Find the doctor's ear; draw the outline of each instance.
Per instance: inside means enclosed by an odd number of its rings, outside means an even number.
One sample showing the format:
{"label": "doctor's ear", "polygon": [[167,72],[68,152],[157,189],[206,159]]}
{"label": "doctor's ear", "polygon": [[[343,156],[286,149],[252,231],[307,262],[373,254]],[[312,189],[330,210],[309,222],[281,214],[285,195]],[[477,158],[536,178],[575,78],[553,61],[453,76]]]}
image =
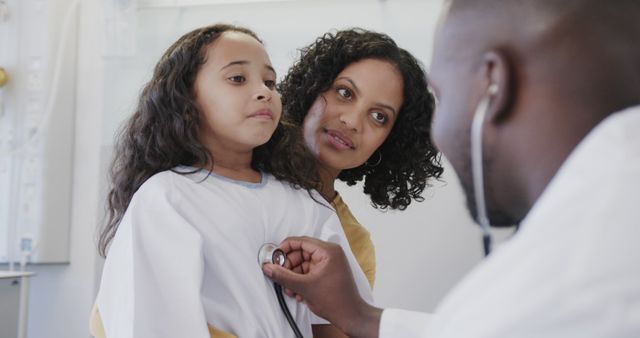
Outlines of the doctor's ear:
{"label": "doctor's ear", "polygon": [[490,95],[490,99],[486,117],[487,121],[498,122],[506,117],[510,112],[511,101],[513,93],[513,84],[511,80],[512,76],[512,68],[505,54],[498,51],[488,51],[483,58],[482,72],[487,84],[486,95]]}

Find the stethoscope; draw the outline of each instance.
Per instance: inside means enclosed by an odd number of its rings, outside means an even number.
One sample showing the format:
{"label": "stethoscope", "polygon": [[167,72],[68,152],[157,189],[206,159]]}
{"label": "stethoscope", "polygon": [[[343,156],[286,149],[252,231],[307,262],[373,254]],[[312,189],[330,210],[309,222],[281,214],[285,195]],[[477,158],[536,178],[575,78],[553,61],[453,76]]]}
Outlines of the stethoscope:
{"label": "stethoscope", "polygon": [[[265,243],[260,248],[258,254],[258,262],[261,269],[264,264],[276,264],[284,267],[286,260],[286,256],[285,252],[279,249],[277,245],[270,243]],[[294,333],[297,338],[301,338],[303,337],[295,321],[292,316],[284,299],[282,291],[282,286],[279,284],[274,282],[273,284],[277,299],[282,310]]]}
{"label": "stethoscope", "polygon": [[482,150],[482,134],[485,118],[490,100],[498,91],[498,86],[495,84],[491,84],[488,89],[486,94],[478,105],[474,114],[471,129],[471,150],[472,176],[474,188],[475,205],[478,219],[482,232],[482,237],[484,253],[485,257],[489,255],[491,251],[491,245],[490,222],[487,213],[484,189],[483,165],[482,160],[483,155]]}

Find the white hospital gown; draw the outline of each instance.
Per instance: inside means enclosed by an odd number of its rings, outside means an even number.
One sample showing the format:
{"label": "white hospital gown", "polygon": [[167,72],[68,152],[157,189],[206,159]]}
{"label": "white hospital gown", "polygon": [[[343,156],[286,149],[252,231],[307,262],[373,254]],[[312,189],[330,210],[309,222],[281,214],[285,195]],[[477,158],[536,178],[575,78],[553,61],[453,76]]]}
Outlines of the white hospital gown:
{"label": "white hospital gown", "polygon": [[[314,192],[315,202],[305,190],[297,190],[267,174],[263,174],[262,182],[257,184],[235,181],[205,172],[187,175],[166,171],[155,175],[145,182],[135,194],[120,224],[107,256],[96,303],[99,310],[107,337],[129,338],[166,337],[209,338],[208,324],[240,337],[294,337],[293,333],[280,308],[270,280],[264,276],[257,260],[258,251],[264,242],[279,243],[288,236],[311,236],[341,244],[349,259],[354,276],[363,297],[371,303],[372,297],[367,280],[352,254],[335,212]],[[311,337],[311,324],[327,322],[314,316],[305,305],[285,296],[290,310],[304,336]],[[182,172],[193,168],[180,167],[175,169]]]}

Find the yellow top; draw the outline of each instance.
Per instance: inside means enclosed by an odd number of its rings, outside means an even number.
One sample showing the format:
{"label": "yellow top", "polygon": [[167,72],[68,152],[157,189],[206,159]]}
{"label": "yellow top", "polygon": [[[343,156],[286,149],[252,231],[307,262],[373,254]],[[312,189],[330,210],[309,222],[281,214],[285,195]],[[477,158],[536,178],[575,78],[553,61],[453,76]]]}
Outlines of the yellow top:
{"label": "yellow top", "polygon": [[348,207],[344,202],[338,193],[331,204],[334,208],[340,221],[353,254],[368,280],[372,289],[375,282],[376,266],[375,249],[369,233],[354,217]]}
{"label": "yellow top", "polygon": [[[376,268],[376,263],[374,246],[369,233],[355,218],[350,211],[348,207],[344,202],[338,193],[331,203],[340,221],[352,251],[357,261],[364,273],[372,288],[374,287]],[[90,331],[94,338],[105,338],[104,328],[97,308],[94,304],[90,318]],[[208,326],[211,338],[235,338],[234,335],[218,330],[212,326]]]}

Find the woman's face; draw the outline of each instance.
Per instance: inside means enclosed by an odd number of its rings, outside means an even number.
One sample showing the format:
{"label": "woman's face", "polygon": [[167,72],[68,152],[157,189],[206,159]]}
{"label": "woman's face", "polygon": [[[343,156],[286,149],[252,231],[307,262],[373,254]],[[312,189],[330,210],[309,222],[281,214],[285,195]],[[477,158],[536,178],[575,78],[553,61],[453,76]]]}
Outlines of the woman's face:
{"label": "woman's face", "polygon": [[320,95],[310,109],[303,122],[305,142],[319,160],[321,166],[328,170],[340,172],[342,170],[358,167],[372,157],[371,162],[376,163],[379,155],[373,154],[388,136],[397,118],[403,102],[403,78],[394,65],[386,61],[375,59],[365,59],[348,65],[335,79],[329,90]]}

